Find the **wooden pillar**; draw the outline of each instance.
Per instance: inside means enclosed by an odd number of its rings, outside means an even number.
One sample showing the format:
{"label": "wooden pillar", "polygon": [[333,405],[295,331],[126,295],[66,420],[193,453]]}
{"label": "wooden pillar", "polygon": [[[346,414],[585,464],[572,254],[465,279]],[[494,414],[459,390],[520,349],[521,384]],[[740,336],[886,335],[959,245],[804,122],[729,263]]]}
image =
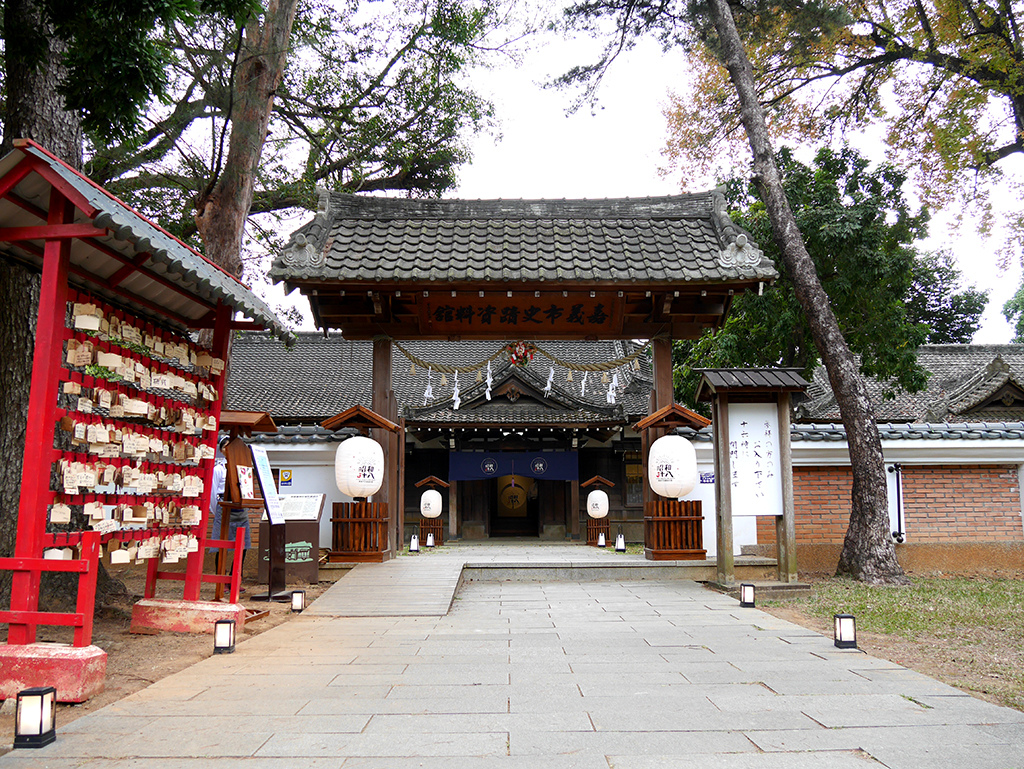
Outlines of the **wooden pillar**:
{"label": "wooden pillar", "polygon": [[777,575],[779,582],[788,583],[796,583],[798,578],[795,537],[795,518],[790,421],[790,393],[780,393],[778,401],[778,442],[781,478],[783,515],[776,519]]}
{"label": "wooden pillar", "polygon": [[[14,556],[26,558],[42,558],[44,535],[48,518],[48,507],[54,495],[50,490],[51,467],[55,457],[54,440],[68,285],[71,239],[48,239],[45,244],[30,388]],[[35,611],[39,605],[40,573],[14,571],[12,578],[10,609],[14,611]],[[55,187],[51,192],[47,225],[60,225],[73,222],[75,208]],[[36,626],[10,623],[7,643],[20,645],[35,642]]]}
{"label": "wooden pillar", "polygon": [[654,400],[653,411],[658,410],[674,403],[674,398],[672,356],[672,340],[667,337],[657,337],[652,339],[653,369],[654,380],[653,389]]}
{"label": "wooden pillar", "polygon": [[719,585],[731,586],[734,582],[733,532],[731,497],[731,462],[729,440],[728,411],[728,395],[724,393],[714,394],[712,402],[713,412],[712,418],[715,464],[717,575],[716,579]]}
{"label": "wooden pillar", "polygon": [[450,485],[448,491],[449,532],[449,538],[453,539],[458,537],[458,482],[454,480],[449,480]]}
{"label": "wooden pillar", "polygon": [[[388,399],[392,389],[392,372],[391,343],[389,339],[373,339],[372,390],[372,408],[377,414],[390,418],[391,404]],[[384,456],[385,476],[378,500],[388,503],[388,549],[393,556],[396,551],[396,532],[397,500],[394,492],[398,473],[392,434],[385,430],[375,430],[373,437],[382,445]]]}
{"label": "wooden pillar", "polygon": [[[405,458],[406,440],[405,419],[395,419],[396,423],[400,425],[400,430],[396,437],[398,465],[397,494],[398,516],[398,530],[397,537],[399,550],[404,546],[405,538],[404,534],[405,528]],[[395,400],[396,406],[397,413],[397,400]]]}
{"label": "wooden pillar", "polygon": [[577,478],[570,481],[570,492],[569,513],[571,517],[571,523],[570,533],[573,540],[580,540],[580,518],[579,514],[580,500],[580,494],[579,479]]}

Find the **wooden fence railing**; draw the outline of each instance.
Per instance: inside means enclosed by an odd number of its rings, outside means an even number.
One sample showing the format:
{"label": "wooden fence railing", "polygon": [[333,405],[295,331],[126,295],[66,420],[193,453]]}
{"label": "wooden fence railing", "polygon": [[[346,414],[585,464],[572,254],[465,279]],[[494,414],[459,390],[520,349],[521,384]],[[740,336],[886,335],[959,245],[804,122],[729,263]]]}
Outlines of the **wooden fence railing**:
{"label": "wooden fence railing", "polygon": [[389,549],[387,528],[388,522],[388,503],[360,502],[333,503],[332,516],[332,547],[329,557],[329,562],[383,562]]}
{"label": "wooden fence railing", "polygon": [[603,533],[605,536],[605,542],[606,546],[610,547],[614,544],[609,540],[610,534],[609,522],[607,518],[597,519],[588,517],[587,522],[587,544],[591,546],[598,546],[599,534]]}
{"label": "wooden fence railing", "polygon": [[647,503],[645,507],[645,557],[650,560],[702,560],[706,558],[706,550],[703,546],[702,529],[703,515],[700,501],[664,499],[658,499]]}
{"label": "wooden fence railing", "polygon": [[421,548],[426,546],[427,539],[427,535],[432,533],[434,536],[434,545],[439,546],[443,545],[443,534],[444,528],[442,519],[439,517],[434,519],[422,518],[419,523],[420,539],[419,543]]}

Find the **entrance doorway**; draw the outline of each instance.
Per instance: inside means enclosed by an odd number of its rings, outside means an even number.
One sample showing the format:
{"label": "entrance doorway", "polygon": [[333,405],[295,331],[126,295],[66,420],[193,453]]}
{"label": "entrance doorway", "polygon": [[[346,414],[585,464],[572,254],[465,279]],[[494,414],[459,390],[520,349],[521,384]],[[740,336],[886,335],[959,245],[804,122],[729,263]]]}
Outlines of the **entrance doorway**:
{"label": "entrance doorway", "polygon": [[539,535],[539,505],[538,484],[533,478],[517,475],[505,475],[490,482],[493,493],[489,516],[489,531],[491,537],[533,537]]}

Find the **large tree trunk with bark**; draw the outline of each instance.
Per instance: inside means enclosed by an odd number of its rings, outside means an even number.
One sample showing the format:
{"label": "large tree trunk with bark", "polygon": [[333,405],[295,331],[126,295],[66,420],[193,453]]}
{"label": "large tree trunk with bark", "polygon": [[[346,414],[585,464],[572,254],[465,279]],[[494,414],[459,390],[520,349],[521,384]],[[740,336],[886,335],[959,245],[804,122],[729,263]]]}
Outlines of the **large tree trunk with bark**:
{"label": "large tree trunk with bark", "polygon": [[222,170],[196,202],[196,225],[203,242],[206,256],[232,274],[240,277],[242,273],[241,244],[245,223],[252,206],[256,173],[266,138],[275,92],[281,82],[286,65],[290,35],[298,0],[269,0],[261,17],[255,18],[246,25],[235,72],[234,98],[230,116],[230,134],[228,151]]}
{"label": "large tree trunk with bark", "polygon": [[771,220],[774,234],[828,375],[840,409],[847,436],[853,477],[850,521],[836,573],[874,584],[904,584],[907,580],[895,557],[895,550],[890,534],[884,460],[872,406],[862,376],[841,332],[787,200],[771,143],[764,114],[757,97],[752,69],[741,41],[727,0],[709,0],[721,48],[720,54],[739,96],[742,120],[752,149],[754,177]]}
{"label": "large tree trunk with bark", "polygon": [[[73,167],[82,168],[83,138],[79,116],[65,110],[57,89],[64,72],[61,62],[62,48],[48,37],[49,47],[42,52],[33,50],[29,42],[42,32],[41,17],[36,3],[29,0],[9,0],[4,4],[5,74],[6,99],[4,103],[2,155],[10,151],[16,138],[29,138],[38,142]],[[39,275],[19,265],[0,258],[0,296],[5,306],[0,316],[0,418],[0,555],[12,556],[15,543],[24,446],[39,290]],[[11,572],[0,571],[0,605],[6,606],[10,595]]]}
{"label": "large tree trunk with bark", "polygon": [[[83,162],[83,133],[79,114],[66,111],[57,89],[66,72],[63,63],[63,45],[48,35],[35,0],[7,0],[4,6],[5,72],[6,99],[4,103],[1,156],[12,149],[14,138],[33,139],[75,169],[81,169]],[[16,536],[22,468],[39,296],[40,275],[0,257],[0,297],[5,305],[0,317],[0,425],[0,555],[13,555]],[[45,574],[41,586],[41,604],[44,609],[67,610],[74,606],[78,580],[76,575],[63,573]],[[99,569],[98,598],[125,593],[124,586]],[[11,571],[0,571],[0,606],[8,606],[11,587]],[[44,42],[44,49],[32,49],[32,39]]]}

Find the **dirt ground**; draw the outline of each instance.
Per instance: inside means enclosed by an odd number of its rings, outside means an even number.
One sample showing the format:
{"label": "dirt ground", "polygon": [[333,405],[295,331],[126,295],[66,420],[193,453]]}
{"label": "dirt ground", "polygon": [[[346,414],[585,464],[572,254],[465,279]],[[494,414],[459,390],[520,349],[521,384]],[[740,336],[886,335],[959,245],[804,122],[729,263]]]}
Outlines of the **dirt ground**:
{"label": "dirt ground", "polygon": [[[145,569],[137,566],[108,566],[110,575],[123,582],[128,590],[128,598],[98,609],[94,622],[93,644],[108,652],[105,690],[82,704],[58,704],[57,723],[58,727],[125,697],[161,679],[212,655],[212,635],[196,635],[168,632],[146,635],[128,633],[132,603],[143,596],[145,581]],[[289,604],[252,600],[250,596],[266,591],[266,584],[257,583],[253,569],[244,570],[239,602],[251,610],[269,610],[269,616],[248,622],[236,638],[236,644],[294,618]],[[0,711],[0,756],[9,749],[14,733],[14,700],[9,700]],[[307,604],[324,592],[342,572],[331,572],[332,579],[314,584],[294,584],[287,587],[305,590]],[[70,629],[40,628],[39,641],[71,642]],[[158,587],[157,597],[180,598],[181,583],[162,582]],[[204,585],[202,599],[213,600],[213,588]],[[5,627],[0,642],[6,639]]]}

